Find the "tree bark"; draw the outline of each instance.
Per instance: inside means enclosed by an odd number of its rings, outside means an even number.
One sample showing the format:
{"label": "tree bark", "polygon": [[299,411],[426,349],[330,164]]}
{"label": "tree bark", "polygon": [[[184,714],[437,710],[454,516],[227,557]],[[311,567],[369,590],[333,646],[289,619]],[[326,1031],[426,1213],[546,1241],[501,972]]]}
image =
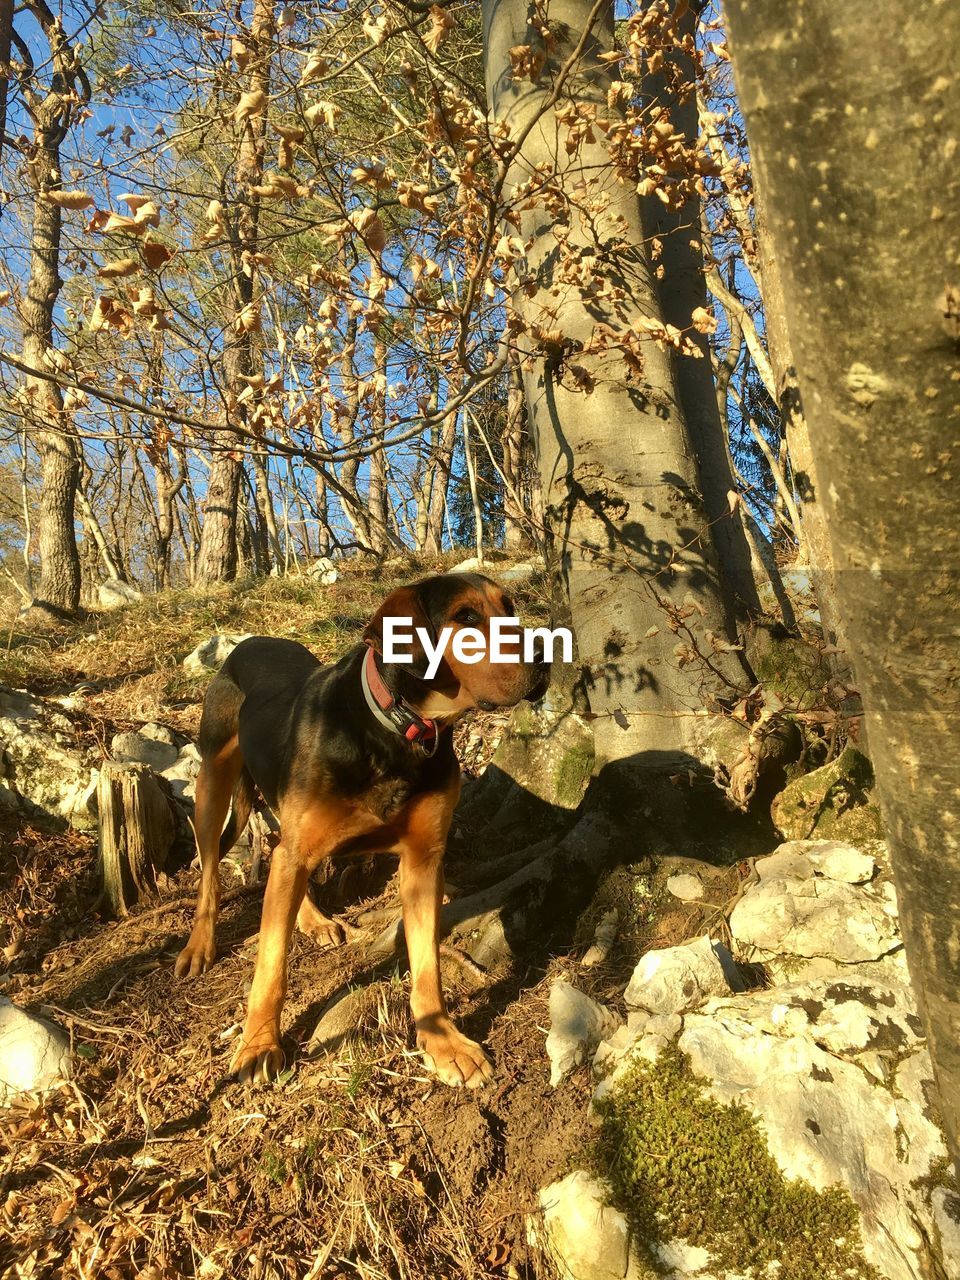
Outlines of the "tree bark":
{"label": "tree bark", "polygon": [[[36,13],[49,44],[52,69],[51,88],[41,99],[29,82],[24,82],[24,95],[33,125],[33,139],[27,153],[29,179],[34,198],[30,256],[30,276],[22,305],[24,363],[35,369],[48,368],[53,350],[54,315],[62,283],[59,272],[62,210],[44,197],[46,190],[60,186],[60,148],[76,107],[86,99],[86,85],[59,23],[44,5]],[[75,501],[81,468],[76,438],[58,386],[42,377],[26,376],[26,413],[41,459],[42,476],[37,533],[41,567],[36,603],[70,615],[76,611],[80,602],[81,574],[75,528]]]}
{"label": "tree bark", "polygon": [[[693,194],[677,209],[670,209],[653,195],[645,200],[642,211],[649,234],[660,238],[663,246],[658,264],[663,268],[659,291],[664,320],[687,332],[700,351],[700,358],[678,353],[674,356],[676,381],[682,409],[697,458],[705,511],[720,564],[721,582],[728,593],[727,606],[731,615],[744,621],[760,612],[760,598],[752,571],[749,547],[740,519],[728,496],[737,489],[718,411],[708,338],[691,327],[694,310],[706,307],[708,301],[704,270],[700,196]],[[659,111],[661,120],[668,119],[689,147],[695,143],[699,129],[694,60],[677,46],[668,53],[662,73],[646,78],[643,88],[648,110]],[[692,3],[678,21],[678,36],[694,40],[700,3]]]}
{"label": "tree bark", "polygon": [[155,888],[155,873],[164,866],[176,834],[176,825],[168,796],[149,767],[141,764],[120,764],[106,760],[101,767],[97,792],[99,845],[99,874],[104,896],[113,915],[124,916],[141,894]]}
{"label": "tree bark", "polygon": [[[256,334],[260,306],[256,296],[258,272],[254,259],[258,247],[260,200],[253,190],[262,180],[264,168],[266,105],[273,52],[273,12],[269,0],[255,0],[249,33],[250,70],[247,93],[263,95],[263,105],[242,123],[235,176],[236,194],[232,209],[231,248],[231,278],[228,284],[223,362],[227,416],[234,414],[244,423],[247,418],[246,402],[239,397],[250,385],[243,379],[253,377],[259,356]],[[209,474],[196,576],[201,584],[232,580],[237,573],[237,509],[242,463],[238,450],[228,447],[235,439],[227,429],[221,439],[225,447],[216,454]]]}
{"label": "tree bark", "polygon": [[927,0],[893,0],[879,7],[868,0],[796,0],[787,20],[780,0],[730,0],[727,5],[738,85],[771,237],[781,268],[785,307],[836,570],[837,591],[866,713],[869,741],[893,856],[907,957],[926,1023],[949,1143],[960,1160],[960,842],[956,807],[960,790],[960,605],[960,523],[957,519],[960,301],[960,169],[947,139],[960,111],[960,8]]}
{"label": "tree bark", "polygon": [[[642,342],[642,368],[629,373],[621,346],[597,344],[598,321],[626,340],[647,322],[663,320],[645,240],[638,197],[619,182],[602,136],[567,151],[570,132],[553,105],[554,81],[580,41],[583,49],[560,93],[556,108],[588,109],[613,119],[607,104],[611,77],[601,57],[613,47],[613,3],[592,6],[587,0],[560,0],[550,5],[549,26],[555,42],[548,48],[522,0],[486,0],[484,11],[487,91],[492,112],[521,144],[513,158],[504,190],[556,174],[543,198],[521,200],[519,238],[533,241],[513,303],[526,325],[519,343],[530,426],[536,438],[547,525],[551,528],[577,636],[599,758],[667,772],[701,765],[708,753],[703,742],[715,718],[704,713],[737,696],[750,676],[727,642],[729,625],[693,447],[669,352],[652,340]],[[520,45],[535,49],[543,67],[522,80],[512,76],[510,51]],[[585,284],[577,283],[578,271],[562,271],[564,254],[584,264]],[[590,289],[599,279],[613,292],[598,298]]]}

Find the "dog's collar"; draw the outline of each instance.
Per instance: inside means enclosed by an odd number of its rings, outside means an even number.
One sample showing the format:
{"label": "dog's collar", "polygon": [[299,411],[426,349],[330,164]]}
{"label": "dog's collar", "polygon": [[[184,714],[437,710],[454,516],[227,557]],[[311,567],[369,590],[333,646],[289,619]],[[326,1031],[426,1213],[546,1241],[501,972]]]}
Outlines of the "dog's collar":
{"label": "dog's collar", "polygon": [[386,685],[378,666],[376,651],[369,645],[361,665],[361,683],[366,703],[379,722],[427,757],[432,757],[437,750],[439,739],[438,726],[434,720],[420,717],[400,698],[395,696]]}

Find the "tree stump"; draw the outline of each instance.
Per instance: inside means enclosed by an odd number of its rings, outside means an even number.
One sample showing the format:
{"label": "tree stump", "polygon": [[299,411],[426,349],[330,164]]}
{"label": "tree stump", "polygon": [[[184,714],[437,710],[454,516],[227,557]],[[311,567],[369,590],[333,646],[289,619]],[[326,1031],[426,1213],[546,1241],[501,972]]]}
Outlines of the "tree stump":
{"label": "tree stump", "polygon": [[169,796],[162,783],[147,765],[105,761],[101,769],[98,785],[99,875],[105,900],[113,914],[124,917],[142,893],[155,887],[155,871],[164,867],[176,834],[177,828]]}

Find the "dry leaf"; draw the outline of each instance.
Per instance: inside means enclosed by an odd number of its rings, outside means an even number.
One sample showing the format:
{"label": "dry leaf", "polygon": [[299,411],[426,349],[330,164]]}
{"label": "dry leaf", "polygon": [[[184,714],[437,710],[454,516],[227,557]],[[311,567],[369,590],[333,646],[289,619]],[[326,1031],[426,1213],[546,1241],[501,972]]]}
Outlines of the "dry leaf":
{"label": "dry leaf", "polygon": [[97,271],[97,275],[103,279],[114,279],[127,277],[137,272],[139,265],[135,258],[123,258],[106,264]]}
{"label": "dry leaf", "polygon": [[424,43],[431,52],[437,53],[439,47],[455,24],[453,17],[444,9],[437,5],[433,5],[430,10],[431,27],[424,37]]}
{"label": "dry leaf", "polygon": [[318,50],[314,50],[309,56],[298,81],[298,86],[303,87],[324,76],[330,68],[326,59]]}
{"label": "dry leaf", "polygon": [[260,89],[254,89],[241,95],[233,114],[235,122],[239,125],[243,125],[254,116],[262,113],[265,109],[267,98],[266,93]]}
{"label": "dry leaf", "polygon": [[88,192],[79,190],[74,191],[50,190],[43,193],[43,198],[48,203],[64,209],[73,210],[85,210],[94,204],[93,198]]}

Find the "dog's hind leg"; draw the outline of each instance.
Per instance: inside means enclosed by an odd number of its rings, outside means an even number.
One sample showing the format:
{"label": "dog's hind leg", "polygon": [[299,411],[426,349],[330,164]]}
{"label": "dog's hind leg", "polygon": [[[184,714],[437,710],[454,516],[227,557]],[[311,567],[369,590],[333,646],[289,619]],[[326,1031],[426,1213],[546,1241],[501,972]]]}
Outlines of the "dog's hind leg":
{"label": "dog's hind leg", "polygon": [[[215,930],[220,898],[219,860],[234,843],[249,815],[249,805],[252,798],[252,781],[244,769],[237,734],[237,723],[242,694],[229,678],[220,675],[212,682],[205,699],[199,740],[202,762],[197,780],[194,828],[201,865],[201,879],[193,928],[188,942],[178,956],[175,966],[176,977],[198,976],[212,964],[216,956]],[[224,826],[233,800],[234,812],[226,832]]]}

